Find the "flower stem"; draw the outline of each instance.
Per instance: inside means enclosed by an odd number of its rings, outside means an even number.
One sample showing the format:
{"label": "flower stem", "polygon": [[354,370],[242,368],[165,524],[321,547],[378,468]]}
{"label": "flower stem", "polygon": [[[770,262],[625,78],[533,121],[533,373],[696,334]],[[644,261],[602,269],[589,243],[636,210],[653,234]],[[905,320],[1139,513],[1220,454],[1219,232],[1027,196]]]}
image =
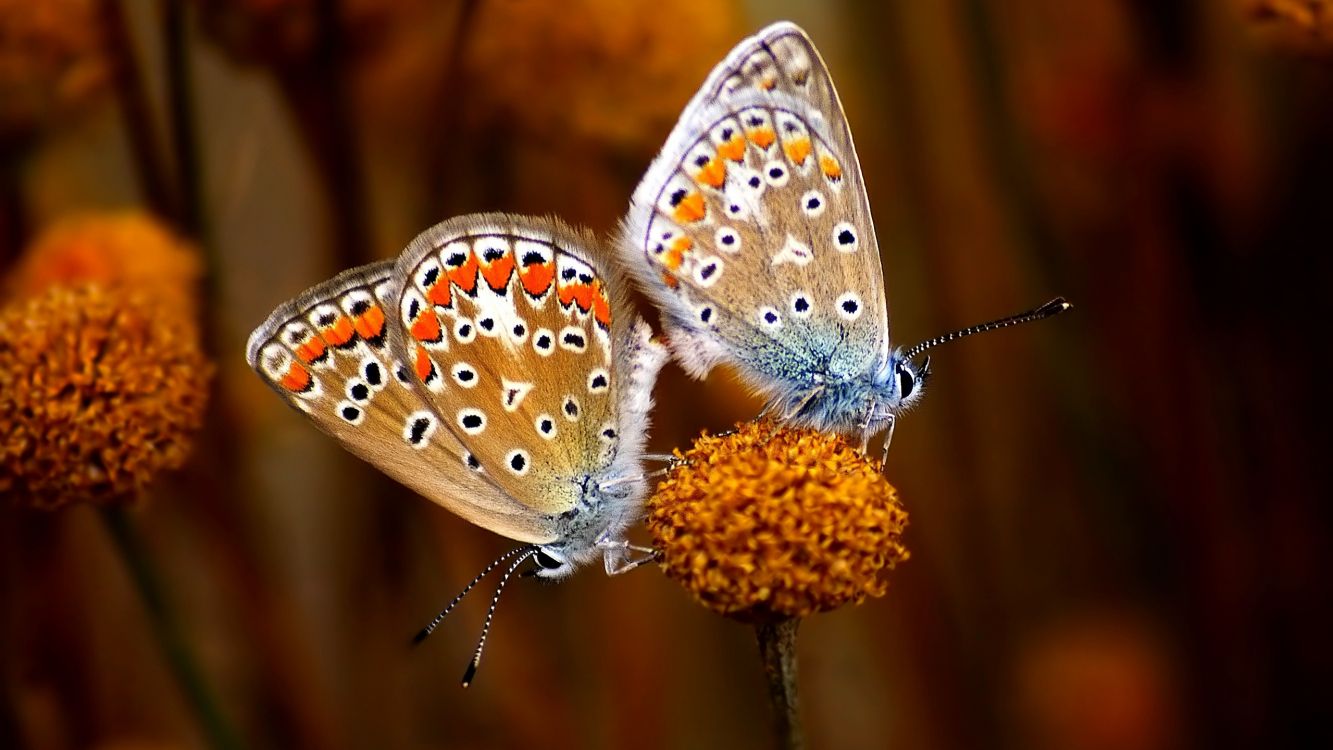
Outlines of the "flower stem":
{"label": "flower stem", "polygon": [[167,602],[160,580],[149,555],[123,508],[113,506],[103,509],[103,519],[142,600],[155,637],[187,703],[193,711],[208,745],[215,750],[239,750],[242,746],[233,730],[216,704]]}
{"label": "flower stem", "polygon": [[769,696],[774,710],[774,725],[779,747],[785,750],[796,750],[804,747],[800,721],[797,688],[796,639],[801,618],[787,618],[779,620],[758,623],[755,627],[758,644],[768,683]]}

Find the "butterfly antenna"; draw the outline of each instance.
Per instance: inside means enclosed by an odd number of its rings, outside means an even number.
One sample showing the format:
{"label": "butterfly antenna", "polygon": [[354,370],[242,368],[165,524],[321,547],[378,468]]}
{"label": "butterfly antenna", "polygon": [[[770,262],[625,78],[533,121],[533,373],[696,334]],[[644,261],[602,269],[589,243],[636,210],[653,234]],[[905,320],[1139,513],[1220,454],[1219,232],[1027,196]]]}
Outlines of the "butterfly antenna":
{"label": "butterfly antenna", "polygon": [[461,683],[464,688],[470,685],[477,671],[492,621],[502,593],[511,577],[520,565],[539,551],[537,547],[529,547],[509,567],[501,578],[488,610],[474,655],[463,676]]}
{"label": "butterfly antenna", "polygon": [[914,346],[904,352],[902,358],[906,360],[912,360],[921,353],[936,346],[969,336],[1047,318],[1069,310],[1073,306],[1062,297],[1058,297],[1035,309],[1008,317],[976,325],[929,339]]}
{"label": "butterfly antenna", "polygon": [[515,555],[525,552],[535,554],[537,547],[527,546],[511,550],[502,555],[484,568],[436,617],[413,638],[413,645],[419,644],[432,634],[445,618],[478,583],[502,563]]}

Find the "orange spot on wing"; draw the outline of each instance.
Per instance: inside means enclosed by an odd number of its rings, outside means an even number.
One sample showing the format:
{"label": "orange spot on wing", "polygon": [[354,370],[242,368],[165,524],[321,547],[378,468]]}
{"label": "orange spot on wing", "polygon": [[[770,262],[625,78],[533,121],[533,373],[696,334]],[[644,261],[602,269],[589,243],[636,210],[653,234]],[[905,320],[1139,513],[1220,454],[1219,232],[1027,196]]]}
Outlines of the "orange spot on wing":
{"label": "orange spot on wing", "polygon": [[679,284],[678,279],[673,275],[664,271],[662,274],[662,280],[667,286],[673,289],[677,288]]}
{"label": "orange spot on wing", "polygon": [[349,343],[356,335],[353,323],[347,316],[339,315],[331,325],[320,329],[321,336],[330,344],[336,347]]}
{"label": "orange spot on wing", "polygon": [[746,144],[743,137],[738,134],[733,136],[730,140],[724,142],[717,147],[717,152],[720,157],[734,161],[739,162],[743,161],[745,152]]}
{"label": "orange spot on wing", "polygon": [[839,180],[842,176],[842,169],[839,163],[831,156],[825,154],[820,156],[819,162],[821,170],[830,180]]}
{"label": "orange spot on wing", "polygon": [[776,81],[773,77],[768,77],[760,80],[758,83],[759,87],[764,90],[772,90],[776,85]]}
{"label": "orange spot on wing", "polygon": [[691,223],[701,220],[706,214],[706,208],[702,194],[697,191],[692,191],[683,198],[680,203],[676,205],[673,211],[673,216],[678,222]]}
{"label": "orange spot on wing", "polygon": [[609,329],[611,321],[611,310],[609,301],[600,282],[597,282],[594,288],[594,296],[592,302],[593,311],[595,319],[603,328]]}
{"label": "orange spot on wing", "polygon": [[680,267],[683,262],[684,258],[692,249],[693,241],[687,236],[681,235],[673,240],[662,256],[662,262],[670,269],[674,271]]}
{"label": "orange spot on wing", "polygon": [[594,290],[591,284],[573,283],[572,284],[562,285],[559,289],[560,304],[567,307],[571,302],[576,303],[581,312],[586,312],[591,309]]}
{"label": "orange spot on wing", "polygon": [[496,292],[501,292],[507,287],[515,265],[515,260],[512,253],[508,253],[482,266],[481,273],[489,287]]}
{"label": "orange spot on wing", "polygon": [[801,136],[784,142],[784,150],[790,160],[797,165],[803,164],[811,151],[811,143],[808,137]]}
{"label": "orange spot on wing", "polygon": [[709,160],[696,174],[696,178],[701,184],[705,184],[714,188],[720,188],[725,181],[726,171],[725,160],[715,157]]}
{"label": "orange spot on wing", "polygon": [[426,290],[426,297],[432,304],[444,307],[450,307],[452,300],[452,288],[447,274],[444,278],[440,278]]}
{"label": "orange spot on wing", "polygon": [[314,336],[310,336],[300,345],[295,350],[296,357],[302,362],[308,364],[317,360],[325,354],[326,350],[326,346],[321,338]]}
{"label": "orange spot on wing", "polygon": [[475,291],[479,267],[478,259],[474,253],[469,252],[466,260],[461,266],[448,270],[447,275],[450,280],[466,293],[470,294]]}
{"label": "orange spot on wing", "polygon": [[289,391],[296,393],[301,393],[307,391],[310,387],[312,383],[312,377],[308,370],[293,360],[290,364],[288,370],[279,382],[281,386]]}
{"label": "orange spot on wing", "polygon": [[526,293],[535,297],[545,294],[549,289],[555,277],[556,269],[554,260],[544,263],[533,263],[520,269],[519,274],[521,283]]}
{"label": "orange spot on wing", "polygon": [[384,331],[385,317],[382,309],[377,305],[373,305],[364,312],[354,318],[353,323],[356,333],[364,339],[371,340],[381,337]]}
{"label": "orange spot on wing", "polygon": [[424,310],[411,325],[410,332],[416,340],[426,342],[435,342],[440,340],[442,334],[439,318],[432,310]]}
{"label": "orange spot on wing", "polygon": [[762,149],[766,149],[774,143],[776,139],[775,131],[771,127],[765,126],[761,126],[746,131],[746,134],[750,141],[754,143]]}
{"label": "orange spot on wing", "polygon": [[432,373],[434,369],[433,364],[425,350],[417,346],[414,362],[414,371],[419,381],[425,383]]}

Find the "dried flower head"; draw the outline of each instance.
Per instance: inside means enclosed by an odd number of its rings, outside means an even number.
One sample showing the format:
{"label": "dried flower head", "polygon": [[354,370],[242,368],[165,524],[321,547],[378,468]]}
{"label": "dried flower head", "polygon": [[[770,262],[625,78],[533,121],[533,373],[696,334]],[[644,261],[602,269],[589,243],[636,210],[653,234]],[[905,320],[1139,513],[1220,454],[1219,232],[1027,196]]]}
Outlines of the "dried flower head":
{"label": "dried flower head", "polygon": [[24,139],[37,129],[62,118],[91,100],[94,95],[106,89],[109,72],[98,21],[96,0],[0,0],[0,143]]}
{"label": "dried flower head", "polygon": [[648,525],[662,554],[665,572],[692,593],[702,604],[720,613],[748,621],[804,616],[884,594],[887,585],[881,574],[909,557],[900,537],[908,519],[892,486],[884,479],[877,466],[838,437],[806,429],[779,428],[767,422],[745,423],[730,435],[700,437],[650,498]]}
{"label": "dried flower head", "polygon": [[22,504],[48,509],[79,501],[102,503],[132,501],[159,471],[179,467],[188,455],[191,435],[202,423],[212,368],[200,351],[198,332],[188,316],[163,317],[159,305],[127,287],[108,288],[88,284],[80,287],[53,287],[43,294],[0,310],[0,425],[0,493]]}
{"label": "dried flower head", "polygon": [[1279,45],[1296,49],[1327,52],[1333,43],[1333,0],[1242,0],[1242,6],[1260,33]]}
{"label": "dried flower head", "polygon": [[161,302],[173,315],[192,316],[196,308],[195,285],[202,272],[202,262],[195,246],[169,229],[149,214],[139,211],[82,214],[61,220],[42,232],[28,248],[9,280],[11,291],[19,296],[32,296],[56,285],[77,285],[90,282],[110,286],[123,284],[141,289]]}
{"label": "dried flower head", "polygon": [[613,0],[568,0],[558,3],[535,3],[522,0],[493,0],[478,6],[474,34],[468,39],[465,62],[469,80],[467,115],[478,128],[487,123],[522,129],[545,142],[575,138],[624,151],[654,148],[678,117],[682,103],[690,98],[714,62],[719,59],[742,32],[738,3],[712,0],[677,0],[652,13],[643,4]]}

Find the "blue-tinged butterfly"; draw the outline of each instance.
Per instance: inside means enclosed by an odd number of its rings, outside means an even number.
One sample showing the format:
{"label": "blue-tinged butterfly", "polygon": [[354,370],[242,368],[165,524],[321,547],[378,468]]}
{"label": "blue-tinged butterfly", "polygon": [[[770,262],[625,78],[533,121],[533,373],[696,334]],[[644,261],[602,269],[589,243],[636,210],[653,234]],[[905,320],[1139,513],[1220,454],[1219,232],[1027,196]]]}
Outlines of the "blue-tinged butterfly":
{"label": "blue-tinged butterfly", "polygon": [[[526,560],[535,561],[535,576],[558,579],[600,556],[608,573],[621,572],[649,558],[630,559],[633,552],[652,552],[628,544],[625,529],[640,519],[646,484],[641,465],[653,384],[667,353],[626,300],[626,286],[594,237],[553,221],[488,213],[452,219],[427,230],[411,242],[398,259],[351,269],[279,306],[249,337],[247,361],[279,394],[349,450],[403,484],[478,526],[525,543],[492,563],[418,637],[423,639],[482,577],[502,564],[508,564],[485,622],[488,629],[502,586]],[[485,642],[485,629],[463,683],[471,680]]]}
{"label": "blue-tinged butterfly", "polygon": [[929,348],[960,337],[1046,317],[1069,309],[1064,299],[1055,299],[1030,312],[947,334],[904,349],[891,347],[879,250],[853,139],[828,71],[807,35],[798,26],[782,21],[741,42],[710,75],[689,105],[633,196],[620,245],[622,260],[661,310],[670,350],[689,373],[702,379],[720,360],[736,365],[745,381],[770,400],[765,411],[784,421],[842,433],[860,433],[863,440],[894,425],[896,418],[920,397],[930,372],[929,357],[919,364],[914,359]]}

